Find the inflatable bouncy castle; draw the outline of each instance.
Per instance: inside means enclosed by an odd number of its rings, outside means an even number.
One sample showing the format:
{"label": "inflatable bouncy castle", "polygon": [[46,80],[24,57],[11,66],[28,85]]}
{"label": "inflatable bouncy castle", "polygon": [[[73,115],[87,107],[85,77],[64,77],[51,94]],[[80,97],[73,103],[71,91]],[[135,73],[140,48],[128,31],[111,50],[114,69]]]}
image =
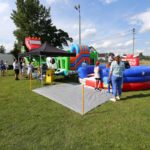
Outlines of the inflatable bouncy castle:
{"label": "inflatable bouncy castle", "polygon": [[[125,69],[123,76],[123,91],[130,91],[141,90],[150,89],[150,66],[134,66],[128,69]],[[78,73],[80,81],[84,80],[85,84],[88,86],[94,87],[95,85],[95,79],[93,75],[94,70],[94,66],[85,66],[87,67],[82,67],[78,69]],[[107,67],[104,65],[100,65],[101,71],[100,73],[102,78],[103,84],[103,88],[107,88],[107,84],[109,72],[109,68],[105,68]]]}
{"label": "inflatable bouncy castle", "polygon": [[[95,64],[96,60],[97,60],[98,54],[96,50],[91,50],[89,46],[85,45],[81,45],[73,44],[68,52],[73,53],[77,54],[76,55],[75,57],[56,57],[54,58],[56,63],[55,68],[56,69],[55,74],[60,75],[62,75],[67,76],[73,74],[77,74],[77,70],[83,65],[83,61],[87,65]],[[25,40],[25,44],[28,49],[27,51],[31,51],[37,48],[41,47],[41,39],[36,37],[26,37]],[[32,56],[32,61],[35,68],[39,67],[39,56]],[[31,59],[30,57],[23,57],[27,65]],[[48,66],[49,62],[47,59],[47,62],[45,57],[42,57],[41,59],[42,63],[46,62]],[[22,48],[22,53],[26,52],[25,51],[25,49],[23,46]]]}
{"label": "inflatable bouncy castle", "polygon": [[70,57],[70,69],[72,70],[76,70],[80,67],[82,66],[82,62],[86,61],[87,64],[90,64],[90,51],[89,47],[85,45],[84,46],[80,45],[82,46],[74,45],[72,46],[70,51],[73,53],[76,53],[76,57]]}
{"label": "inflatable bouncy castle", "polygon": [[57,65],[58,71],[57,69],[57,74],[61,74],[67,76],[65,75],[73,74],[77,74],[77,70],[81,67],[82,67],[82,63],[85,62],[86,62],[87,65],[90,65],[95,64],[96,60],[97,60],[98,54],[96,50],[91,50],[89,46],[85,45],[80,45],[80,46],[76,44],[74,44],[72,45],[70,50],[68,50],[69,52],[76,53],[76,56],[74,57],[57,57],[56,59]]}

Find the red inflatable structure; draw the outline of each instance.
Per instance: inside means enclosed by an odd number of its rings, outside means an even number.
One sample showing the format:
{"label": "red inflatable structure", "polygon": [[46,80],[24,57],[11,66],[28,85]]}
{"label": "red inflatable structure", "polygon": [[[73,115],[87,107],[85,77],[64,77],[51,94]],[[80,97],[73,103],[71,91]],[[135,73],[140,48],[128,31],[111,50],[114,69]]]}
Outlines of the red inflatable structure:
{"label": "red inflatable structure", "polygon": [[129,55],[123,56],[123,60],[122,58],[123,61],[128,61],[131,67],[132,66],[139,66],[140,65],[139,61],[139,57],[138,56],[140,55],[127,54]]}
{"label": "red inflatable structure", "polygon": [[25,39],[25,43],[29,51],[32,49],[39,48],[41,45],[41,39],[36,37],[26,37]]}

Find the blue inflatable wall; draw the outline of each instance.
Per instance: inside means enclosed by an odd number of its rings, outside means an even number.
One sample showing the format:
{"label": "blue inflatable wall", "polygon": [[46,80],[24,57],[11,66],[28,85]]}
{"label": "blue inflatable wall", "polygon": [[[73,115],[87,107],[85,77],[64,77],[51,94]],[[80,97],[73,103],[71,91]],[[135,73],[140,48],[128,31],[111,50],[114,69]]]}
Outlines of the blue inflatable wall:
{"label": "blue inflatable wall", "polygon": [[[143,82],[150,81],[150,66],[135,66],[125,70],[123,75],[124,77],[124,83],[137,82]],[[84,67],[80,67],[78,70],[78,74],[79,78],[83,79],[84,78],[88,77],[89,74],[93,74],[94,72],[94,66],[88,66]],[[107,67],[105,65],[101,65],[99,66],[101,70],[101,72],[100,73],[102,78],[104,78],[108,77],[109,73],[109,68],[105,68]]]}

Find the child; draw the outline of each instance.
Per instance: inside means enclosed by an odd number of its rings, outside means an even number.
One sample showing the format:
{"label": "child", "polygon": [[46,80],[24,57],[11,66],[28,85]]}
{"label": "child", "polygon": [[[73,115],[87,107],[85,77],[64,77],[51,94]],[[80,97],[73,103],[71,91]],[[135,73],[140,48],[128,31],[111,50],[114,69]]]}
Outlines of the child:
{"label": "child", "polygon": [[100,63],[101,62],[97,61],[95,66],[94,69],[94,76],[96,81],[95,84],[95,90],[100,90],[100,89],[99,86],[100,88],[101,79],[100,74],[100,70],[99,65]]}

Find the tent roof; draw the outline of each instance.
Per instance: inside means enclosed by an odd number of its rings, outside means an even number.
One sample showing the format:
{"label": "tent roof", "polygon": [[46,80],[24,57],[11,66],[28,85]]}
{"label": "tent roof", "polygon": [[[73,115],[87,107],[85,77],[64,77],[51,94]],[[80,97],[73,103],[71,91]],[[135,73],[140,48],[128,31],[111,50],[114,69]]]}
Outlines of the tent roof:
{"label": "tent roof", "polygon": [[34,49],[31,50],[31,51],[21,54],[20,52],[19,56],[28,56],[32,55],[30,56],[35,55],[41,55],[54,57],[59,56],[76,56],[76,54],[74,53],[70,53],[66,51],[60,49],[50,45],[48,42],[44,42],[46,43],[42,44],[42,46],[38,48]]}

